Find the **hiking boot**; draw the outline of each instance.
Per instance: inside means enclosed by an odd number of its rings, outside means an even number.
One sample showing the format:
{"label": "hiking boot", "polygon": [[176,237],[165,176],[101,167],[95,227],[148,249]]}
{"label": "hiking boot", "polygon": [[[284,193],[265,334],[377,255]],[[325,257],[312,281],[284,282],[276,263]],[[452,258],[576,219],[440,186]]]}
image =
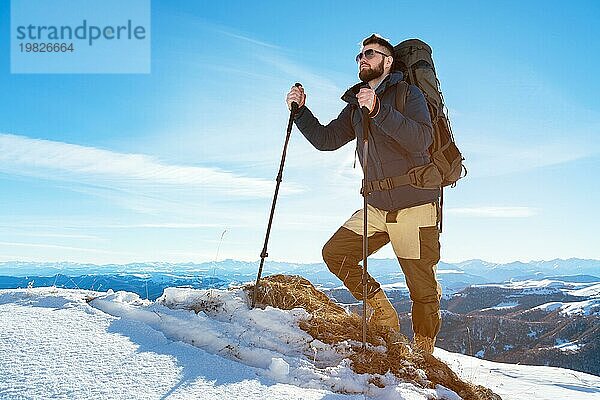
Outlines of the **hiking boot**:
{"label": "hiking boot", "polygon": [[413,340],[413,347],[416,351],[431,355],[434,351],[435,337],[433,338],[425,336],[419,334],[415,334]]}
{"label": "hiking boot", "polygon": [[388,327],[395,332],[399,332],[400,329],[399,324],[399,319],[396,311],[385,294],[383,290],[379,290],[373,298],[365,300],[370,308],[374,311],[370,318],[370,322],[377,325]]}

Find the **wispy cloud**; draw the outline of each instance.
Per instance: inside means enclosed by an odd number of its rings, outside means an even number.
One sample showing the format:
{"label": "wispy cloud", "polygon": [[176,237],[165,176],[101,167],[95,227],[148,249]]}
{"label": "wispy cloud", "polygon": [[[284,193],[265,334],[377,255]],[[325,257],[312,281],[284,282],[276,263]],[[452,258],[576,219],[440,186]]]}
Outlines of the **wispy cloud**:
{"label": "wispy cloud", "polygon": [[254,38],[242,34],[236,33],[230,30],[230,28],[226,29],[221,27],[222,28],[216,28],[213,30],[217,33],[219,33],[241,41],[246,42],[250,44],[262,47],[274,49],[279,49],[279,47],[273,44],[258,40]]}
{"label": "wispy cloud", "polygon": [[520,138],[509,141],[488,137],[484,139],[480,137],[467,140],[456,139],[466,159],[466,164],[470,175],[479,177],[496,176],[525,171],[573,162],[600,154],[600,144],[596,141],[578,134],[560,137],[553,137],[549,134],[544,140],[534,141],[535,139],[524,134]]}
{"label": "wispy cloud", "polygon": [[[66,222],[63,220],[53,224],[28,222],[27,224],[22,222],[9,224],[0,224],[0,228],[19,229],[37,229],[41,228],[50,229],[81,229],[85,228],[102,229],[190,229],[220,228],[224,224],[210,223],[191,223],[169,222],[147,223],[107,223],[103,224],[96,221],[81,221],[78,223]],[[12,235],[35,237],[78,239],[103,240],[100,236],[81,234],[45,233],[47,232],[11,232]]]}
{"label": "wispy cloud", "polygon": [[445,213],[462,215],[474,217],[487,218],[527,218],[535,215],[539,212],[536,208],[526,207],[503,207],[483,206],[480,207],[450,208],[444,211]]}
{"label": "wispy cloud", "polygon": [[[198,190],[225,193],[229,196],[256,197],[270,196],[273,190],[273,182],[264,179],[247,177],[217,168],[170,164],[144,154],[130,154],[55,141],[38,139],[8,134],[0,134],[0,171],[12,174],[37,177],[52,180],[76,181],[118,188],[145,187],[184,188],[188,190]],[[284,190],[295,193],[301,189],[289,183]]]}
{"label": "wispy cloud", "polygon": [[10,234],[17,236],[36,237],[52,238],[67,239],[72,239],[95,240],[106,240],[96,236],[80,234],[64,234],[56,233],[34,232],[22,232],[14,233],[14,232]]}
{"label": "wispy cloud", "polygon": [[98,228],[113,229],[178,229],[193,229],[216,228],[222,228],[224,224],[212,224],[208,223],[204,224],[194,223],[142,223],[140,224],[125,224],[101,225],[97,226]]}
{"label": "wispy cloud", "polygon": [[335,100],[340,97],[342,88],[338,87],[331,79],[327,78],[311,69],[280,54],[275,52],[264,52],[255,56],[266,64],[272,65],[279,69],[285,75],[301,80],[303,85],[317,88],[321,91],[325,91],[335,96]]}
{"label": "wispy cloud", "polygon": [[93,248],[86,248],[69,246],[49,244],[35,243],[11,242],[0,242],[0,246],[16,247],[35,248],[49,249],[64,250],[81,252],[90,253],[109,254],[113,255],[118,254],[125,254],[121,253]]}
{"label": "wispy cloud", "polygon": [[[142,229],[185,229],[189,230],[211,228],[223,228],[224,223],[192,223],[170,222],[127,223],[103,223],[93,219],[76,221],[69,221],[62,218],[55,220],[41,220],[37,222],[32,221],[7,223],[0,224],[0,228],[37,230],[41,228],[46,229],[81,230],[82,229],[113,229],[117,230]],[[10,232],[11,235],[38,237],[67,238],[76,239],[105,240],[102,237],[82,234],[43,233],[34,232],[20,232],[18,233]],[[226,227],[240,227],[245,225],[237,225],[228,223]]]}

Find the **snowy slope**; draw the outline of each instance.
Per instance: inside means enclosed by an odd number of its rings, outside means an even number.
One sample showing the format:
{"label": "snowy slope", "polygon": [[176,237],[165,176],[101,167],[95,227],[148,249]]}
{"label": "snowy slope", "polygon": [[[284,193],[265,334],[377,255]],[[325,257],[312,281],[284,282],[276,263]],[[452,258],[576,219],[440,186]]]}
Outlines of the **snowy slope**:
{"label": "snowy slope", "polygon": [[[0,295],[0,318],[3,322],[0,337],[0,399],[27,398],[34,399],[60,398],[69,399],[157,399],[161,398],[236,399],[259,398],[322,399],[326,392],[318,390],[300,390],[294,386],[279,383],[257,375],[255,370],[181,342],[169,340],[162,333],[136,321],[116,318],[87,305],[83,299],[87,292],[40,289],[32,291],[3,291]],[[330,395],[333,399],[342,397]]]}
{"label": "snowy slope", "polygon": [[600,399],[600,377],[571,370],[553,367],[520,365],[497,363],[446,351],[436,347],[434,355],[445,362],[465,380],[472,381],[490,388],[505,400],[595,400]]}
{"label": "snowy slope", "polygon": [[592,315],[600,315],[600,297],[595,299],[593,299],[577,302],[549,302],[533,308],[533,310],[542,310],[550,312],[560,309],[560,313],[567,316],[579,315],[583,315],[587,316]]}
{"label": "snowy slope", "polygon": [[[238,291],[171,289],[156,303],[141,300],[137,295],[125,292],[105,293],[47,288],[25,290],[0,290],[0,399],[39,399],[54,398],[77,399],[157,399],[161,398],[178,399],[364,399],[457,399],[456,395],[444,388],[426,389],[398,381],[392,376],[382,377],[386,387],[380,388],[368,383],[369,375],[356,375],[341,356],[326,345],[317,342],[296,326],[295,321],[303,315],[303,310],[282,311],[274,308],[248,310]],[[438,350],[436,355],[457,364],[455,370],[467,378],[491,388],[507,400],[521,398],[524,393],[537,393],[535,399],[600,399],[600,377],[555,368],[502,365]],[[173,309],[166,306],[193,304],[203,300],[214,306],[204,313]],[[85,296],[100,296],[88,305]]]}

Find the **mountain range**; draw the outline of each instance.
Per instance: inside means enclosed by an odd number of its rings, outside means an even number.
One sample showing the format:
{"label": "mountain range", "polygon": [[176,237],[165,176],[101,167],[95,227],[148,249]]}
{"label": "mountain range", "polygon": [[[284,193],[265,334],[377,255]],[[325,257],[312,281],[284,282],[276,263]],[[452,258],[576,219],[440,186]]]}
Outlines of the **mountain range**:
{"label": "mountain range", "polygon": [[[255,280],[259,261],[249,262],[228,259],[216,262],[194,263],[157,263],[159,262],[102,265],[65,262],[57,263],[45,263],[10,261],[0,263],[0,275],[25,278],[33,276],[44,277],[53,277],[58,274],[66,276],[133,275],[143,280],[165,280],[174,279],[193,280],[199,278],[213,278],[229,283],[240,283]],[[438,262],[438,278],[446,294],[453,293],[471,285],[490,283],[499,283],[511,280],[521,281],[529,279],[539,279],[570,276],[574,279],[596,279],[583,276],[587,275],[592,277],[600,275],[600,260],[570,258],[545,261],[517,262],[502,264],[478,260],[472,260],[455,263]],[[327,268],[324,263],[303,264],[273,261],[265,261],[263,275],[279,274],[300,275],[310,280],[314,284],[328,289],[341,285],[339,281]],[[374,259],[369,259],[369,271],[383,284],[392,284],[405,281],[396,259]]]}

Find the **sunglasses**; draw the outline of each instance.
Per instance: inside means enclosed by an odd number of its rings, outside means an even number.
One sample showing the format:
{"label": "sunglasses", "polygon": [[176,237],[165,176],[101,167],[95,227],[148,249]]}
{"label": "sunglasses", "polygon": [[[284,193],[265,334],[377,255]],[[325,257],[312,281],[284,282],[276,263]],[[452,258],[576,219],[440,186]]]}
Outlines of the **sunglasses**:
{"label": "sunglasses", "polygon": [[358,64],[363,57],[367,57],[365,58],[369,60],[375,57],[375,53],[383,55],[385,57],[389,57],[391,56],[387,54],[373,49],[368,49],[356,55],[356,61]]}

